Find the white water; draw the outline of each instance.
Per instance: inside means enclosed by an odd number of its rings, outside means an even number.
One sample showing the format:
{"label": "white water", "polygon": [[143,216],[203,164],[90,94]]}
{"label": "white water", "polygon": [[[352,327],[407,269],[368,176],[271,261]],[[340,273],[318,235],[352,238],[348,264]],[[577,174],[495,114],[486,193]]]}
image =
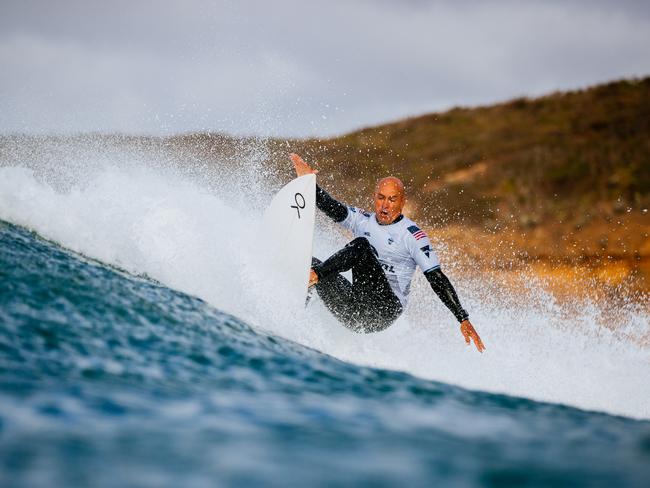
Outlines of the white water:
{"label": "white water", "polygon": [[[490,278],[478,283],[463,278],[460,272],[449,273],[488,350],[483,355],[465,344],[453,317],[439,302],[420,275],[415,281],[407,313],[386,332],[360,336],[339,325],[316,299],[307,310],[291,310],[281,290],[259,276],[256,259],[264,237],[259,235],[260,203],[271,196],[258,172],[252,172],[247,184],[234,188],[214,168],[195,175],[131,161],[127,165],[104,160],[62,162],[57,176],[65,175],[65,185],[53,180],[51,164],[45,174],[39,174],[37,161],[0,168],[0,218],[32,229],[70,249],[139,274],[147,274],[166,285],[197,296],[257,327],[353,363],[406,371],[422,377],[475,389],[497,392],[639,418],[650,418],[650,351],[635,339],[650,331],[650,316],[630,306],[613,311],[617,323],[607,328],[595,324],[603,312],[604,304],[585,302],[569,311],[564,309],[534,283],[514,298]],[[347,237],[322,220],[316,232],[315,255],[325,257],[345,243]],[[249,154],[251,169],[259,164],[254,155]],[[212,182],[222,180],[223,191]],[[439,248],[444,266],[445,253]]]}

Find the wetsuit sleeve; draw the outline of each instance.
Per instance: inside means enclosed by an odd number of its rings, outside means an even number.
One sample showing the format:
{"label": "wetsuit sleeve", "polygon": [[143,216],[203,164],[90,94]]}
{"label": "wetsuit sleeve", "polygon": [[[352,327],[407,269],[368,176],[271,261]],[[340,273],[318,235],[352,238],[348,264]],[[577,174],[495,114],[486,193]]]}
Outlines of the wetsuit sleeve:
{"label": "wetsuit sleeve", "polygon": [[454,315],[459,322],[461,322],[469,317],[469,315],[462,307],[454,288],[449,280],[439,267],[437,267],[424,273],[425,276],[431,287],[444,304]]}
{"label": "wetsuit sleeve", "polygon": [[369,214],[358,208],[346,206],[333,198],[317,184],[316,189],[316,206],[333,220],[352,232],[357,235],[361,225],[370,218]]}
{"label": "wetsuit sleeve", "polygon": [[333,220],[339,223],[344,221],[348,215],[348,208],[343,204],[331,197],[327,192],[317,185],[316,188],[316,203],[317,207]]}

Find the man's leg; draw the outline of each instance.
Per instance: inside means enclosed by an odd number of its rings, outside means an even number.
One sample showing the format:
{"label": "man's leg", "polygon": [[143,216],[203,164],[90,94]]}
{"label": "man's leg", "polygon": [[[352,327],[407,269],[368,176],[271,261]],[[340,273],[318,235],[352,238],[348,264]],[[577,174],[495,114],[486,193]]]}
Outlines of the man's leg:
{"label": "man's leg", "polygon": [[[316,287],[319,295],[331,312],[346,326],[356,331],[371,332],[382,330],[392,324],[402,312],[402,306],[392,290],[377,258],[375,251],[366,238],[361,237],[355,239],[324,262],[313,264],[313,268],[319,277],[319,281]],[[352,284],[339,273],[352,269],[353,279]]]}
{"label": "man's leg", "polygon": [[[337,273],[333,273],[320,279],[315,288],[319,296],[331,313],[341,322],[347,325],[346,321],[352,316],[355,307],[354,300],[354,294],[352,284],[343,276]],[[312,260],[312,268],[323,264],[320,260],[314,257]]]}

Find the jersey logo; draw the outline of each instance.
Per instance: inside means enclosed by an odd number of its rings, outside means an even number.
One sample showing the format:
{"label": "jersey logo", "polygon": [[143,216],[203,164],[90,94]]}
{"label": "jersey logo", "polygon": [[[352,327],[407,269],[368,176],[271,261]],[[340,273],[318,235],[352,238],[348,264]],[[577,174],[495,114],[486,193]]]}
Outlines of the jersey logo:
{"label": "jersey logo", "polygon": [[391,273],[395,273],[394,266],[395,265],[389,265],[382,263],[380,263],[383,269],[387,272]]}
{"label": "jersey logo", "polygon": [[364,232],[364,236],[370,237],[371,235],[369,232],[365,231]]}
{"label": "jersey logo", "polygon": [[431,257],[430,256],[431,249],[429,245],[427,245],[425,246],[420,248],[420,250],[424,253],[427,258]]}
{"label": "jersey logo", "polygon": [[413,235],[416,240],[427,237],[424,231],[423,231],[416,226],[417,225],[413,225],[407,228],[407,230]]}
{"label": "jersey logo", "polygon": [[391,245],[394,241],[394,239],[390,237],[388,239],[388,244]]}

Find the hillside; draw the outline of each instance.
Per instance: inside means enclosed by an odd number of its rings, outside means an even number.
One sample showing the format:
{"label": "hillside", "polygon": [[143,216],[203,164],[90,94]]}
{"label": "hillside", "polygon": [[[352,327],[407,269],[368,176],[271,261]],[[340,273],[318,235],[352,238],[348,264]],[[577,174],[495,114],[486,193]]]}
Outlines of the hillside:
{"label": "hillside", "polygon": [[358,131],[335,139],[304,141],[299,149],[311,160],[319,162],[321,176],[336,175],[336,183],[323,182],[333,191],[357,204],[366,205],[376,176],[390,174],[400,176],[407,184],[410,200],[409,213],[444,236],[470,236],[467,253],[486,258],[484,246],[478,245],[479,251],[472,251],[478,240],[487,240],[493,246],[512,248],[517,258],[554,260],[569,263],[609,260],[637,262],[650,259],[649,223],[650,191],[650,77],[639,80],[621,81],[573,92],[559,93],[536,99],[519,99],[493,106],[476,108],[457,108],[441,114],[432,114]]}

